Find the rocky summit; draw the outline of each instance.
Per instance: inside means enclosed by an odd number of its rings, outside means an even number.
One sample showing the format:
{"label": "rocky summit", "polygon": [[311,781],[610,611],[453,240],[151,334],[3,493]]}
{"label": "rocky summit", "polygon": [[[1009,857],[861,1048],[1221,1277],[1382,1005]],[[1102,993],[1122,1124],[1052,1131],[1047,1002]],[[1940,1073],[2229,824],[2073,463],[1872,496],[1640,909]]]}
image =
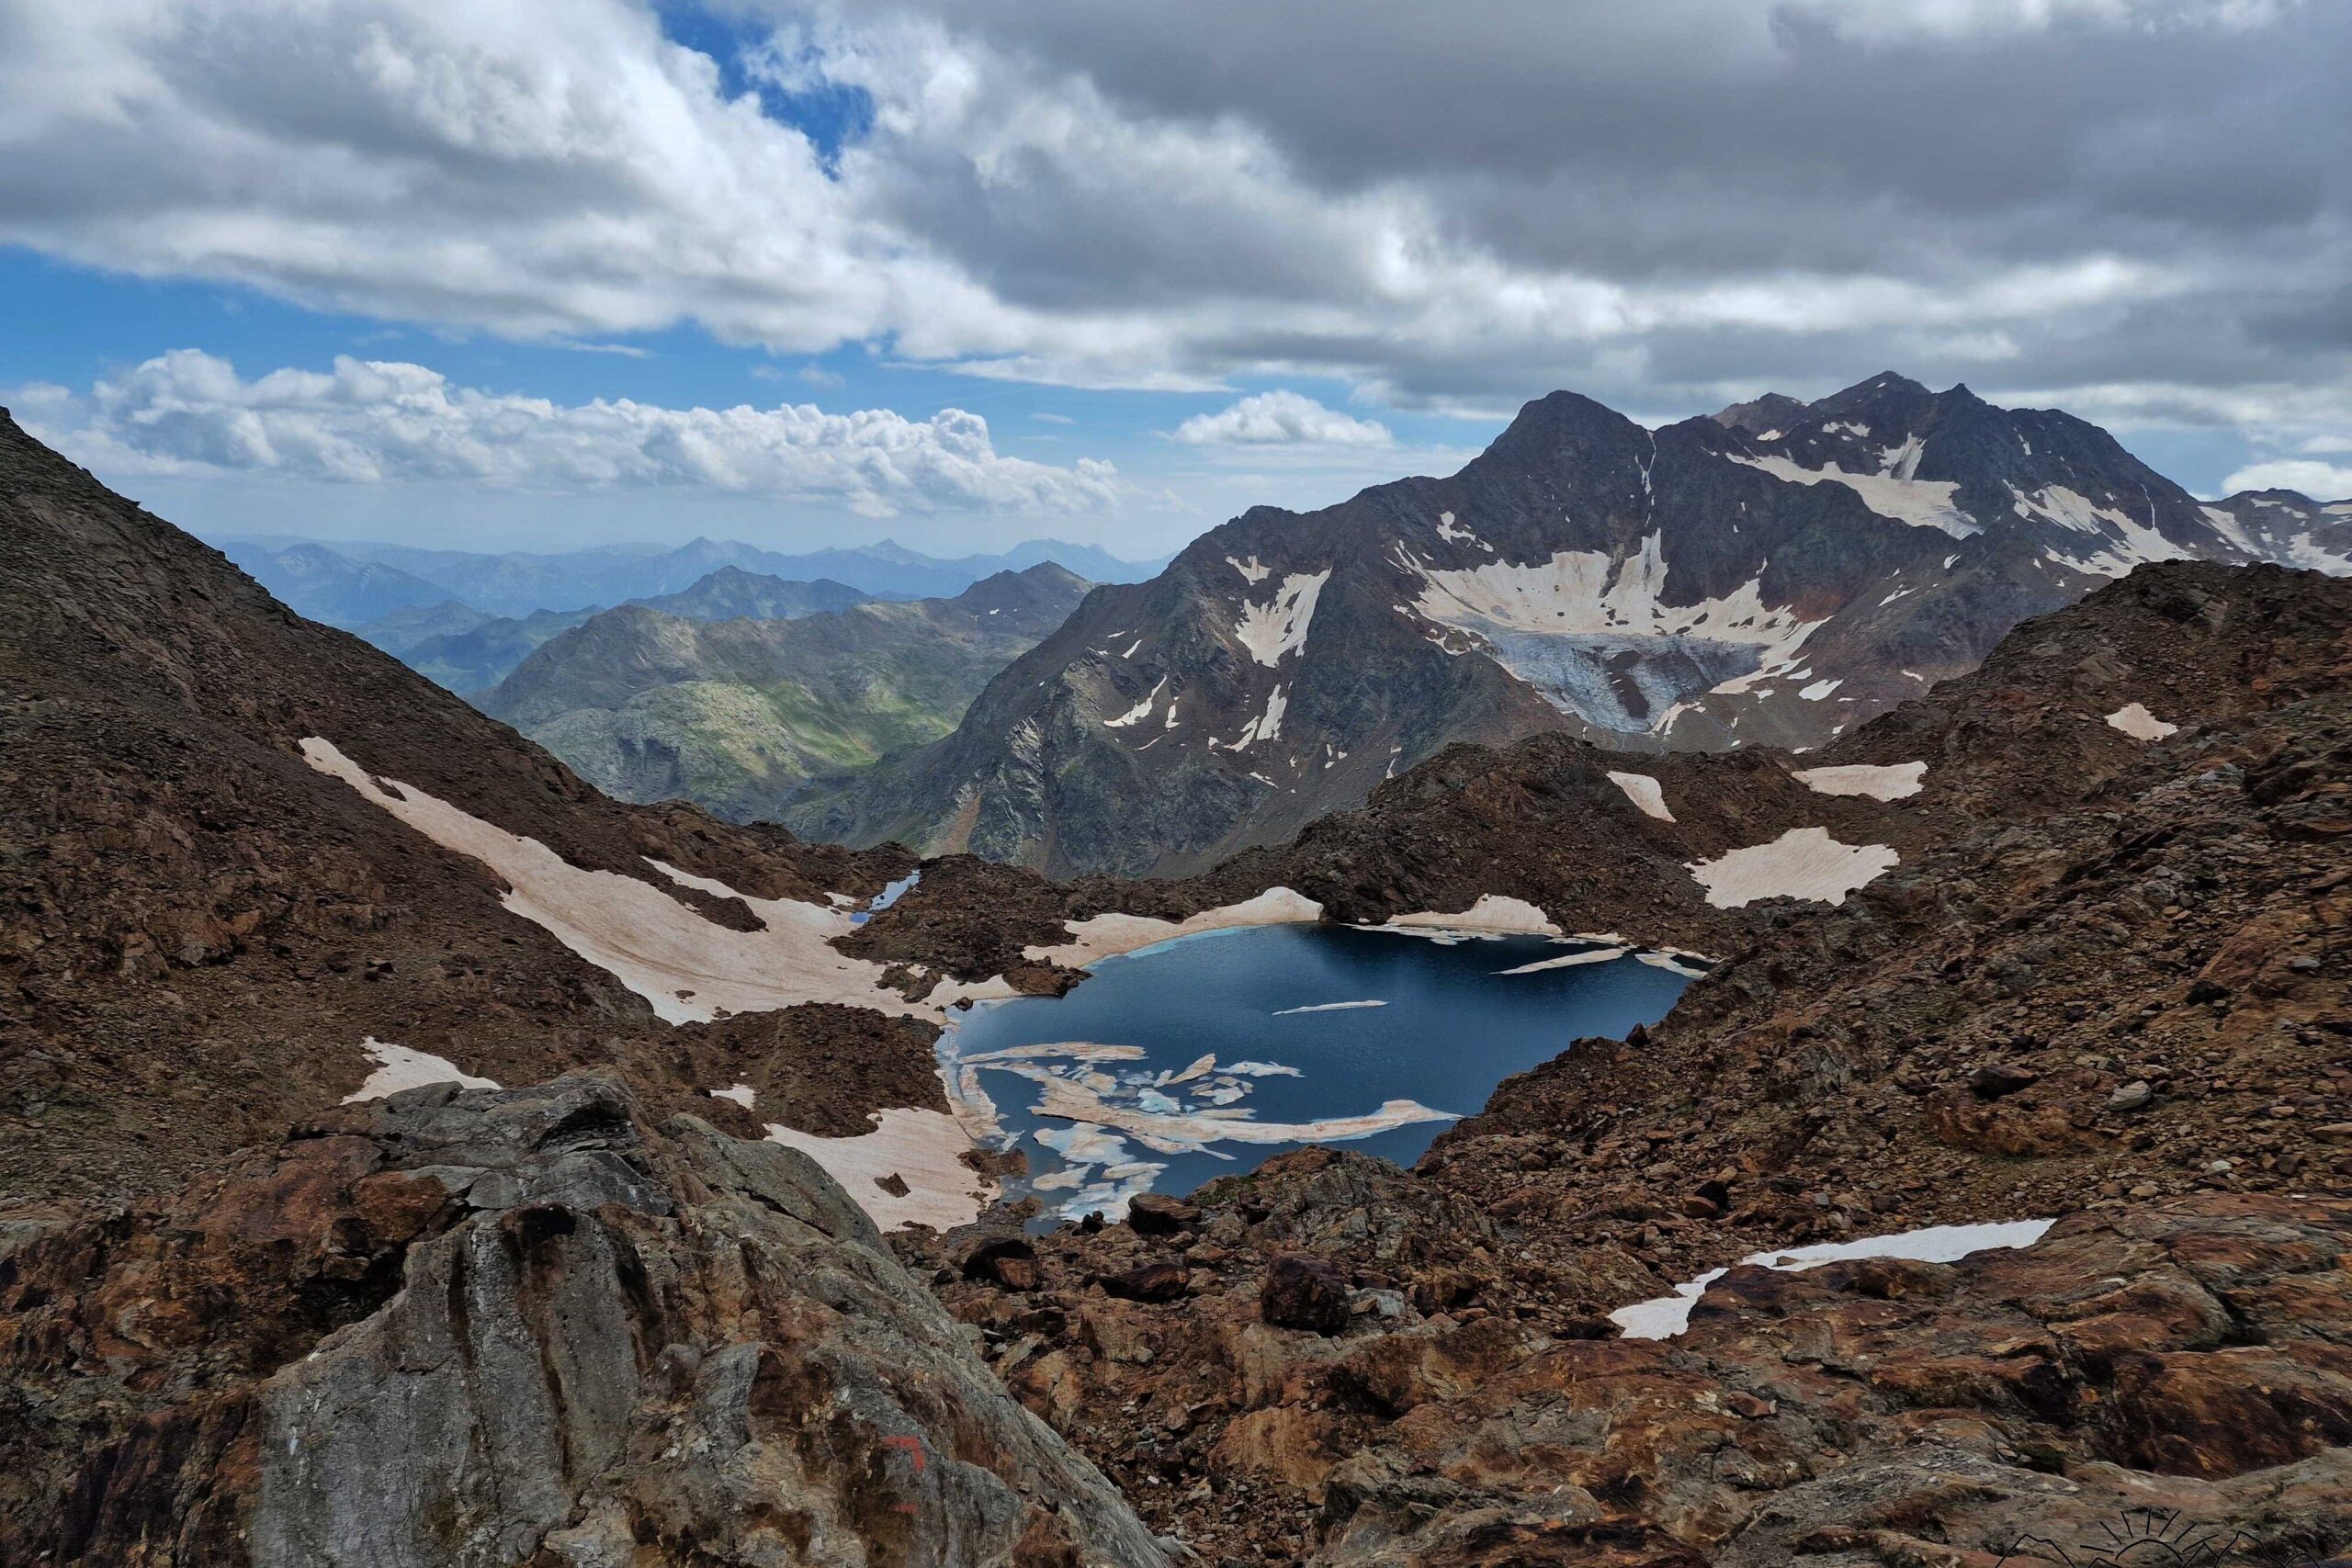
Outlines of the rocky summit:
{"label": "rocky summit", "polygon": [[860,845],[897,839],[931,854],[966,851],[1062,875],[1198,872],[1244,847],[1284,843],[1310,822],[1456,742],[1493,745],[1547,731],[1639,752],[1822,745],[1981,661],[2011,628],[2151,562],[2194,559],[2352,571],[2352,502],[2322,505],[2285,492],[2203,504],[2089,423],[2057,411],[1999,409],[1958,386],[1939,394],[1890,373],[1808,405],[1779,396],[1652,431],[1589,400],[1562,391],[1531,403],[1487,451],[1450,479],[1404,479],[1317,513],[1255,509],[1196,539],[1154,581],[1103,591],[982,692],[955,733],[791,808],[786,819],[803,832]]}
{"label": "rocky summit", "polygon": [[[1186,585],[1193,652],[1281,682],[1266,739],[1286,742],[1334,626],[1365,627],[1362,667],[1496,694],[1528,723],[1374,758],[1359,802],[1179,877],[1062,876],[973,854],[817,844],[679,804],[631,806],[360,639],[300,619],[216,554],[0,422],[0,1562],[23,1563],[1053,1568],[1318,1563],[1332,1568],[1996,1568],[2030,1562],[2331,1563],[2352,1541],[2352,580],[2246,558],[2335,549],[2327,508],[2121,506],[2088,427],[1881,381],[1809,408],[1770,400],[1648,436],[1589,404],[1547,399],[1465,477],[1368,492],[1391,531],[1252,513],[1142,589],[1096,590],[1077,610],[1104,705],[1144,617],[1101,614]],[[1023,1157],[975,1128],[934,1048],[965,1007],[1083,987],[1091,962],[1167,938],[1269,919],[1344,921],[1448,942],[1491,931],[1575,938],[1703,973],[1658,1024],[1561,1046],[1404,1168],[1331,1145],[1048,1228],[1002,1182]],[[1820,559],[1829,534],[1976,562],[1893,603],[2032,588],[1944,678],[1882,689],[1793,750],[1788,684],[1826,679],[1809,640],[1668,702],[1756,743],[1631,750],[1510,669],[1509,634],[1399,618],[1445,581],[1547,555],[1499,509],[1540,452],[1586,446],[1562,477],[1634,454],[1633,491],[1544,507],[1611,524],[1608,583],[1687,536],[1676,495],[1711,475],[1749,500],[1771,563],[1672,556],[1716,602]],[[2067,451],[2084,515],[2018,467],[2009,518],[1943,452],[1991,465]],[[1612,713],[1666,677],[1653,615]],[[1780,601],[1841,638],[1867,632],[1836,596]],[[1191,722],[1162,693],[1126,728]],[[967,851],[997,809],[973,791]],[[1122,773],[1120,813],[1159,798]]]}

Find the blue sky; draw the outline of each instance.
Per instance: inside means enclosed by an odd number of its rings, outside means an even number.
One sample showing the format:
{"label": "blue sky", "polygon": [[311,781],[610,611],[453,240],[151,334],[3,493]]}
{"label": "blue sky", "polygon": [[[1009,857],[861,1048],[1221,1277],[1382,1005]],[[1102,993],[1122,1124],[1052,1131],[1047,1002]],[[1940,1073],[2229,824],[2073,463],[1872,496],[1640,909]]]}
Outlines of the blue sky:
{"label": "blue sky", "polygon": [[[1874,0],[1795,0],[1768,31],[1726,0],[1664,0],[1654,14],[1491,0],[1445,27],[1409,8],[1293,37],[1285,9],[1209,1],[1185,23],[1052,0],[1012,11],[955,0],[648,6],[637,0],[445,7],[416,0],[105,0],[85,11],[31,14],[0,67],[0,392],[40,434],[192,528],[533,547],[710,533],[786,546],[885,537],[950,554],[1049,534],[1152,555],[1254,503],[1315,506],[1391,477],[1457,468],[1528,398],[1569,386],[1654,423],[1770,389],[1813,397],[1884,369],[2094,417],[2193,491],[2265,482],[2352,493],[2352,325],[2343,97],[2311,60],[2348,37],[2341,12],[2254,4],[2219,22],[2172,0],[2003,0],[1924,16]],[[2047,83],[2034,116],[1993,115],[1984,82]],[[2309,92],[2295,140],[2262,129]],[[1281,67],[1312,49],[1323,64],[1309,83]]]}

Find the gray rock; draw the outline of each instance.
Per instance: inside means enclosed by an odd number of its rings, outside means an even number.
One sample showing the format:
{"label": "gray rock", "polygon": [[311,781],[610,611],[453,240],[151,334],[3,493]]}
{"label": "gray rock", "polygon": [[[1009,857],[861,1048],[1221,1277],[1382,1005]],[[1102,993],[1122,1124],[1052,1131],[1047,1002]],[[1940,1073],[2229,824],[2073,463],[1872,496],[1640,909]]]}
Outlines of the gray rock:
{"label": "gray rock", "polygon": [[706,1565],[868,1564],[888,1542],[888,1561],[942,1568],[1011,1563],[1016,1544],[1065,1540],[1083,1562],[1160,1566],[1165,1553],[1100,1473],[1003,1392],[953,1319],[891,1258],[870,1221],[811,1160],[780,1145],[738,1142],[684,1115],[650,1133],[618,1084],[571,1077],[545,1087],[384,1104],[381,1138],[438,1177],[460,1148],[469,1161],[501,1156],[500,1208],[480,1208],[409,1250],[400,1293],[260,1385],[260,1479],[249,1533],[254,1568],[493,1568],[545,1554],[576,1568],[621,1568],[646,1541]]}

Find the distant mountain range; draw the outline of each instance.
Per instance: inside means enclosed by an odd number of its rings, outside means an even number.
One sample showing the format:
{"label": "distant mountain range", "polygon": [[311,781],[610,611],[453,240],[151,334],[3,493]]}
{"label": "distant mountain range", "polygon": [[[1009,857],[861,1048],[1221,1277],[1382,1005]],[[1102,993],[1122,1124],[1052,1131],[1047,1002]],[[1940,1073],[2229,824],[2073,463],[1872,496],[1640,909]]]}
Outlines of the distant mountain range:
{"label": "distant mountain range", "polygon": [[451,599],[488,615],[521,618],[535,613],[615,605],[686,590],[723,568],[799,582],[831,580],[875,598],[950,597],[984,578],[1051,561],[1091,581],[1127,582],[1150,578],[1170,558],[1129,562],[1093,546],[1054,540],[1028,540],[1001,554],[935,558],[887,540],[875,545],[790,554],[737,542],[697,538],[675,548],[632,543],[560,553],[483,553],[432,549],[379,542],[322,542],[280,536],[236,536],[211,542],[289,606],[309,617],[351,630],[400,611],[435,606]]}
{"label": "distant mountain range", "polygon": [[1940,680],[1974,669],[2006,632],[2147,562],[2187,558],[2352,570],[2352,503],[2263,491],[2205,504],[2134,457],[2100,428],[2061,412],[1997,409],[1960,386],[1939,394],[1887,373],[1811,404],[1779,394],[1655,431],[1566,391],[1531,402],[1487,451],[1451,479],[1403,479],[1314,513],[1258,507],[1196,540],[1153,581],[1096,592],[1067,625],[1001,672],[944,739],[815,791],[786,817],[796,830],[860,845],[897,839],[928,853],[961,850],[1065,874],[1183,872],[1251,845],[1277,842],[1448,744],[1560,731],[1629,750],[1819,746]]}
{"label": "distant mountain range", "polygon": [[[539,610],[520,617],[492,615],[451,598],[428,607],[401,609],[349,629],[452,691],[469,694],[496,684],[547,640],[600,614],[600,605],[565,611]],[[741,616],[782,620],[844,609],[874,596],[828,578],[810,582],[788,581],[729,567],[718,569],[683,592],[633,601],[669,615],[697,620],[719,620]]]}
{"label": "distant mountain range", "polygon": [[[724,568],[684,593],[601,612],[548,639],[476,704],[531,737],[610,795],[639,803],[685,797],[736,821],[776,815],[810,775],[862,768],[887,752],[922,744],[949,732],[990,677],[1063,623],[1092,585],[1051,562],[994,574],[951,598],[868,602],[840,583],[796,584]],[[827,594],[853,602],[818,613],[803,607]]]}

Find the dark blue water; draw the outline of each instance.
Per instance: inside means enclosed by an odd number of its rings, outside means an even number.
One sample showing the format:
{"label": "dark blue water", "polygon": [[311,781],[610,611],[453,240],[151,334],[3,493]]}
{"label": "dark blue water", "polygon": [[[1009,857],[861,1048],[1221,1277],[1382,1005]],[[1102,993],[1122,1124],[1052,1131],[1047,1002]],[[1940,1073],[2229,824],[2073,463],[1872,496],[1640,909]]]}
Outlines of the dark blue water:
{"label": "dark blue water", "polygon": [[[1522,975],[1499,972],[1591,947],[1524,936],[1453,942],[1329,926],[1293,925],[1211,932],[1100,962],[1090,980],[1064,998],[1023,998],[974,1010],[942,1043],[954,1064],[1012,1048],[1067,1043],[1141,1048],[1139,1057],[1050,1053],[967,1073],[997,1108],[1004,1143],[1027,1154],[1032,1176],[1011,1194],[1036,1191],[1049,1221],[1102,1209],[1115,1216],[1135,1190],[1182,1194],[1212,1178],[1248,1170],[1296,1142],[1271,1145],[1213,1137],[1219,1113],[1269,1124],[1369,1115],[1395,1100],[1460,1116],[1479,1111],[1499,1080],[1555,1056],[1580,1036],[1615,1037],[1665,1015],[1689,979],[1631,956]],[[1338,1140],[1403,1164],[1416,1159],[1451,1122],[1429,1119]],[[1070,1106],[1111,1108],[1099,1122],[1037,1114],[1042,1076],[1074,1096]],[[1284,1015],[1283,1009],[1374,999],[1385,1006]],[[1207,1055],[1216,1065],[1184,1082],[1167,1081]]]}

